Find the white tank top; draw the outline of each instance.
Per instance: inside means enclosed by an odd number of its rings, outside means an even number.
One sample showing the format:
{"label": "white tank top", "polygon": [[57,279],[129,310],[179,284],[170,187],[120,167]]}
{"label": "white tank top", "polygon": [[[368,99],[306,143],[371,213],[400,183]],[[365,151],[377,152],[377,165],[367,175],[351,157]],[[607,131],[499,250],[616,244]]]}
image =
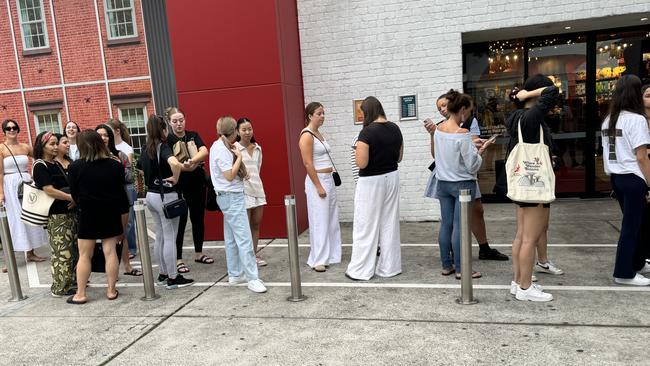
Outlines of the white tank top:
{"label": "white tank top", "polygon": [[[320,140],[314,135],[312,135],[313,139],[313,163],[315,170],[321,170],[323,169],[332,168],[333,166],[328,154],[331,150],[330,145],[324,140]],[[308,127],[302,130],[307,131],[313,133]]]}

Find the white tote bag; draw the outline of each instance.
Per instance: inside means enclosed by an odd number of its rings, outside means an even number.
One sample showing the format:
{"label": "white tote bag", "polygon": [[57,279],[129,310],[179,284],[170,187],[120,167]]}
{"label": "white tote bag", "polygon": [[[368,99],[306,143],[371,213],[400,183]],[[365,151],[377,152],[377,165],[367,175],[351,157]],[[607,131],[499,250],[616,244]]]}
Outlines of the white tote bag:
{"label": "white tote bag", "polygon": [[[47,225],[50,208],[55,199],[45,193],[44,191],[37,188],[34,183],[23,183],[23,195],[21,215],[21,220],[26,224],[37,226],[43,226]],[[38,163],[46,164],[40,159],[34,162],[34,166]]]}
{"label": "white tote bag", "polygon": [[524,144],[519,119],[518,124],[518,143],[511,152],[506,162],[506,168],[508,192],[507,197],[516,202],[529,203],[549,203],[555,200],[555,175],[553,170],[549,152],[549,147],[544,144],[544,132],[540,125],[540,139],[539,143],[525,143]]}

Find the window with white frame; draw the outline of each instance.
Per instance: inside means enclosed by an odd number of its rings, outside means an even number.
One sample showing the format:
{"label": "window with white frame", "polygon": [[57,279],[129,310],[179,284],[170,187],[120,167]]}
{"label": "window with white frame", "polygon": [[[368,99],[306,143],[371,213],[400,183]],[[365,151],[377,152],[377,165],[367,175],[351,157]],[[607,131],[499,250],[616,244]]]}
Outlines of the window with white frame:
{"label": "window with white frame", "polygon": [[129,38],[137,36],[137,32],[135,18],[134,0],[105,0],[106,19],[108,39],[111,40],[116,39]]}
{"label": "window with white frame", "polygon": [[140,154],[146,142],[146,127],[147,115],[146,106],[142,105],[122,105],[118,107],[119,113],[119,118],[127,127],[132,141],[131,142],[135,154]]}
{"label": "window with white frame", "polygon": [[57,133],[62,133],[61,122],[61,114],[59,110],[48,110],[46,111],[40,111],[34,112],[34,115],[36,131],[38,133],[45,131],[49,131]]}
{"label": "window with white frame", "polygon": [[17,0],[18,6],[20,26],[24,49],[29,50],[47,48],[49,47],[49,43],[46,26],[44,9],[42,0]]}

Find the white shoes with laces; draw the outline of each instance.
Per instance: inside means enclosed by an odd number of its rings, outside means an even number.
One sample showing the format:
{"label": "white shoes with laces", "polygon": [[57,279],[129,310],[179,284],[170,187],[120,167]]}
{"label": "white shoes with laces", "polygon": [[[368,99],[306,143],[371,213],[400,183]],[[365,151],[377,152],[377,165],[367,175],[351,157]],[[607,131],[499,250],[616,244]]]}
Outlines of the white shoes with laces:
{"label": "white shoes with laces", "polygon": [[621,278],[614,278],[614,282],[618,284],[626,285],[639,286],[646,286],[650,285],[650,279],[638,273],[637,273],[634,278],[629,279]]}

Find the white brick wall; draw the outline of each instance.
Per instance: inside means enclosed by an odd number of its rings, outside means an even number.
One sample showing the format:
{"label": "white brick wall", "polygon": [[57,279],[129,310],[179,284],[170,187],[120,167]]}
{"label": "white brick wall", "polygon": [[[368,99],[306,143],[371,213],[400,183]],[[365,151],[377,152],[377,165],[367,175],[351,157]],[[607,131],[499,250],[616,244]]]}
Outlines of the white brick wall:
{"label": "white brick wall", "polygon": [[[311,101],[319,101],[325,105],[326,119],[323,131],[333,148],[333,156],[344,182],[338,190],[342,221],[352,221],[354,184],[351,175],[349,160],[350,143],[361,127],[353,125],[352,100],[374,95],[381,101],[390,120],[397,121],[399,113],[397,99],[399,95],[418,93],[418,115],[421,119],[432,116],[439,117],[434,105],[436,97],[450,88],[462,88],[462,47],[461,34],[465,32],[513,27],[634,13],[650,12],[650,0],[618,0],[530,1],[481,0],[467,1],[389,0],[298,0],[298,7],[305,104]],[[439,218],[437,202],[422,196],[429,173],[426,167],[430,164],[429,139],[420,121],[406,121],[399,123],[405,143],[404,161],[400,164],[401,194],[401,220],[430,220]],[[513,34],[512,38],[525,35]]]}

